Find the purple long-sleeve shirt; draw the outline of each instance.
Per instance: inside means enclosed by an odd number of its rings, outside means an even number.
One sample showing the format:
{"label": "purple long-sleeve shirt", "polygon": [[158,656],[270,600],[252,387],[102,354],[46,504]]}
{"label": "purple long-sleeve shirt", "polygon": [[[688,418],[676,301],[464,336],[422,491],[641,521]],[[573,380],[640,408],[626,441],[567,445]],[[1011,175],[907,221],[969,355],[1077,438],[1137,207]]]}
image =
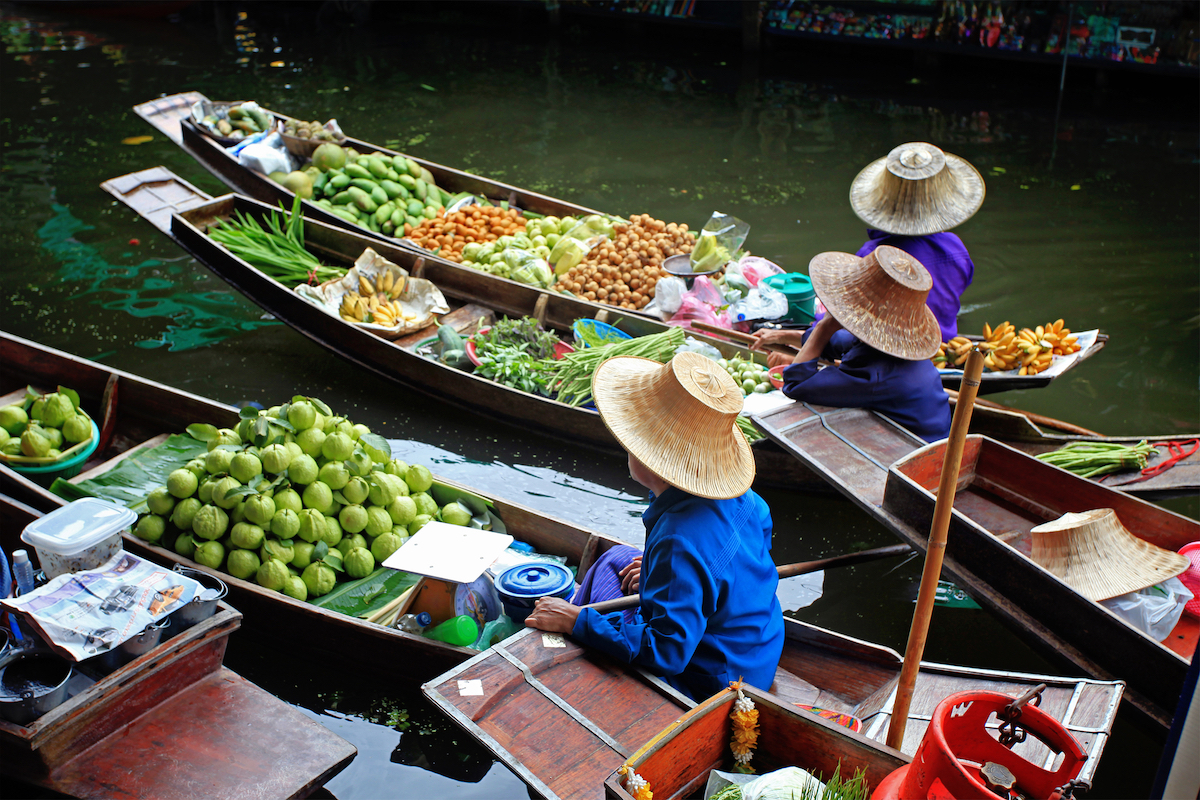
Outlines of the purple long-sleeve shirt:
{"label": "purple long-sleeve shirt", "polygon": [[921,236],[908,236],[889,234],[878,230],[868,229],[868,239],[855,254],[861,258],[882,245],[894,246],[910,254],[926,268],[932,277],[933,284],[926,303],[938,320],[943,341],[947,341],[957,335],[957,316],[961,306],[960,297],[973,280],[974,265],[963,242],[954,233],[944,232]]}

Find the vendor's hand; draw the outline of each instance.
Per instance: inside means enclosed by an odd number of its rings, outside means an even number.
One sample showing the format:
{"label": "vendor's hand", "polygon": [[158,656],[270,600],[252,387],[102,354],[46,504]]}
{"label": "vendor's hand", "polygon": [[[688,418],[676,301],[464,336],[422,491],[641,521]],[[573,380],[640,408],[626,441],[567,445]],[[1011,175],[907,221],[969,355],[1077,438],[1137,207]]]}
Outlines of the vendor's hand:
{"label": "vendor's hand", "polygon": [[793,363],[793,358],[781,353],[775,352],[771,352],[767,354],[768,369],[780,365],[789,365]]}
{"label": "vendor's hand", "polygon": [[[816,328],[827,333],[830,336],[844,328],[831,314],[826,314],[823,318],[816,323]],[[814,329],[814,336],[818,332]]]}
{"label": "vendor's hand", "polygon": [[535,604],[534,609],[527,617],[525,622],[526,626],[549,632],[564,633],[568,634],[572,632],[576,621],[581,611],[580,607],[572,604],[560,598],[550,597],[538,598]]}
{"label": "vendor's hand", "polygon": [[754,333],[754,341],[750,346],[750,350],[765,351],[768,345],[800,347],[804,331],[764,328]]}
{"label": "vendor's hand", "polygon": [[642,560],[642,556],[637,556],[617,574],[621,579],[621,587],[623,594],[630,595],[638,593],[640,584],[640,573]]}

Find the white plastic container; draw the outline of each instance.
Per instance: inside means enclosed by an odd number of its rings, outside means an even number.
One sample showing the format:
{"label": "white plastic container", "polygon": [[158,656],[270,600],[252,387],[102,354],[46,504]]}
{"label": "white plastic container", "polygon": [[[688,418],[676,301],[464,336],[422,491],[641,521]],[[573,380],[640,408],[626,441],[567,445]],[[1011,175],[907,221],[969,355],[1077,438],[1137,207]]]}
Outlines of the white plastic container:
{"label": "white plastic container", "polygon": [[131,527],[138,516],[135,512],[107,501],[94,498],[85,498],[74,501],[27,525],[21,536],[22,541],[35,548],[47,579],[51,579],[59,575],[93,569],[102,565],[122,550],[121,533]]}

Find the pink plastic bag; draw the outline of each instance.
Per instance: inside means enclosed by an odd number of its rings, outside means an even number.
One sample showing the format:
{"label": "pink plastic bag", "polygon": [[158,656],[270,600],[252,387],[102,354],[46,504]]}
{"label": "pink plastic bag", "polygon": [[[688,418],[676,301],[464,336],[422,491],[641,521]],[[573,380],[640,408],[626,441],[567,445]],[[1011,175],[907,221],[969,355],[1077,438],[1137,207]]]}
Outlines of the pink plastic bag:
{"label": "pink plastic bag", "polygon": [[726,328],[730,325],[727,314],[721,309],[725,304],[725,298],[706,275],[695,279],[692,288],[685,292],[679,308],[666,324],[692,329],[691,322],[695,321]]}
{"label": "pink plastic bag", "polygon": [[742,275],[751,286],[757,287],[760,280],[775,274],[782,274],[784,270],[769,260],[754,256],[746,256],[737,264]]}

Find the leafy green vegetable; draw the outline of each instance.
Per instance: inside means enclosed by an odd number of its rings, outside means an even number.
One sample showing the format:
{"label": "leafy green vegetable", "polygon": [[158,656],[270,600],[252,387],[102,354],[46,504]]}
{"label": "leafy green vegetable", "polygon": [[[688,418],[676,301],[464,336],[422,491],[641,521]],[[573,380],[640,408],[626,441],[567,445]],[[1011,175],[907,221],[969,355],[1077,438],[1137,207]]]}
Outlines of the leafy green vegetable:
{"label": "leafy green vegetable", "polygon": [[485,333],[478,333],[472,336],[477,356],[482,357],[497,348],[509,345],[522,349],[535,359],[549,359],[554,357],[559,338],[552,333],[545,331],[537,320],[531,317],[523,317],[517,319],[505,318],[498,321]]}
{"label": "leafy green vegetable", "polygon": [[345,276],[346,269],[325,266],[304,248],[303,219],[300,206],[301,198],[297,195],[290,215],[272,212],[266,219],[266,229],[255,220],[236,211],[233,219],[222,222],[208,230],[209,236],[254,267],[289,287],[304,283],[320,283]]}

